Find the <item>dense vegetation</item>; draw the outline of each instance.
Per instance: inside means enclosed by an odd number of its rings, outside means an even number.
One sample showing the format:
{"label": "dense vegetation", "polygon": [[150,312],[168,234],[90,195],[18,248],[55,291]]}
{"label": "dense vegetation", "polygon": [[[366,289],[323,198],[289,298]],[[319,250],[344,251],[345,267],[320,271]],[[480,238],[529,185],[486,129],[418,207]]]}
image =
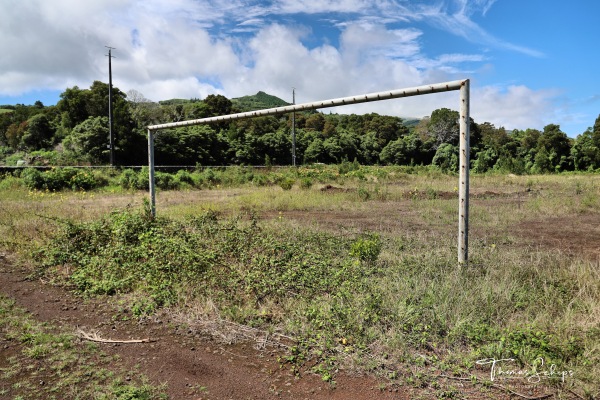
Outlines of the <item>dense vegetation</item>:
{"label": "dense vegetation", "polygon": [[[444,108],[436,110],[416,124],[400,118],[375,114],[357,115],[326,114],[319,112],[296,113],[296,159],[298,163],[338,163],[355,160],[363,165],[435,165],[450,172],[458,169],[458,112]],[[39,101],[32,105],[0,105],[0,158],[7,165],[15,165],[21,160],[29,164],[66,165],[100,165],[108,163],[108,85],[96,80],[89,89],[67,88],[57,105],[46,107]],[[291,165],[291,115],[282,116],[190,127],[162,131],[156,138],[156,163],[161,165]],[[570,138],[555,124],[549,124],[541,131],[534,129],[507,131],[490,123],[471,121],[471,152],[472,168],[477,172],[498,171],[519,174],[595,170],[600,168],[600,115],[593,125],[574,139]],[[210,95],[203,99],[180,100],[176,99],[153,103],[134,90],[126,94],[114,87],[114,130],[116,138],[115,161],[121,165],[143,165],[147,161],[146,127],[150,124],[201,118],[254,109],[288,105],[284,101],[263,92],[231,100],[219,95]]]}

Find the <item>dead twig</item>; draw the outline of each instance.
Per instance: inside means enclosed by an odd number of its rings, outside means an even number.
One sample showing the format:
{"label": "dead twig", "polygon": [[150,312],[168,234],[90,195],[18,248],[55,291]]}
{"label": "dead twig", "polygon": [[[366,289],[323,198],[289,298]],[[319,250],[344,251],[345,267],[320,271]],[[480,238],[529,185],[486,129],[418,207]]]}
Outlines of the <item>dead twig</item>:
{"label": "dead twig", "polygon": [[224,347],[219,347],[222,352],[227,353],[234,356],[241,358],[248,358],[248,356],[247,356],[236,354],[223,348]]}
{"label": "dead twig", "polygon": [[82,339],[91,341],[95,342],[106,343],[117,343],[121,344],[138,343],[147,343],[155,341],[149,338],[140,339],[126,340],[122,340],[106,339],[102,338],[96,333],[88,333],[78,328],[77,332],[78,336]]}
{"label": "dead twig", "polygon": [[585,398],[577,393],[570,389],[567,389],[567,391],[568,391],[577,397],[583,400],[585,400]]}

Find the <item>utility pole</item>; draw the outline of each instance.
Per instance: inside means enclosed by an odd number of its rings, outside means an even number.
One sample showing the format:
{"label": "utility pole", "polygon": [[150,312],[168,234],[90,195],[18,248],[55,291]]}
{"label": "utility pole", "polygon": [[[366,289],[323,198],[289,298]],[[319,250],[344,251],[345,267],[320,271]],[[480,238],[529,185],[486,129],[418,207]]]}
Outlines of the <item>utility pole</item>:
{"label": "utility pole", "polygon": [[111,59],[113,58],[111,54],[112,47],[104,46],[108,48],[109,72],[109,138],[110,160],[110,164],[113,168],[115,165],[114,144],[113,121],[113,112],[112,89],[112,74]]}
{"label": "utility pole", "polygon": [[[296,164],[296,151],[295,130],[295,112],[296,111],[292,112],[292,164],[295,168]],[[292,104],[295,105],[295,88],[291,88],[293,89],[293,99]]]}

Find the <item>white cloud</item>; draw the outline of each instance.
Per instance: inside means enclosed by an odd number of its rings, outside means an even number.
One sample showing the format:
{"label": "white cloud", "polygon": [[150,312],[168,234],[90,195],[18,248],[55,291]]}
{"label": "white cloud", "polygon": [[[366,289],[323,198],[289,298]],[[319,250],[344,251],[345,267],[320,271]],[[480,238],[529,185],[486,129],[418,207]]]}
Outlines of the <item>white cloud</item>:
{"label": "white cloud", "polygon": [[[99,0],[83,3],[77,0],[24,0],[7,7],[0,16],[0,51],[11,56],[0,58],[0,93],[13,95],[43,88],[63,90],[72,86],[88,87],[95,80],[107,81],[108,71],[105,45],[116,47],[113,53],[113,83],[125,92],[134,88],[153,100],[173,98],[202,98],[214,92],[234,97],[265,91],[291,101],[291,88],[296,87],[299,103],[407,87],[463,78],[473,65],[490,61],[480,54],[441,54],[432,58],[425,55],[423,47],[424,31],[410,26],[407,21],[430,21],[457,35],[478,34],[482,41],[504,46],[511,46],[491,37],[469,19],[472,12],[487,13],[495,0],[478,0],[453,3],[436,2],[432,4],[378,0],[274,1],[268,4],[255,0],[233,0],[225,3],[215,0]],[[505,127],[508,121],[519,127],[540,124],[534,117],[549,109],[548,92],[515,86],[474,88],[473,116],[479,121],[486,120]],[[457,95],[452,93],[375,103],[336,110],[340,112],[375,112],[421,117],[440,107],[457,108]],[[331,13],[331,19],[338,21],[339,36],[328,42],[307,47],[303,43],[311,29],[298,23],[292,26],[282,22],[295,13],[306,14]],[[443,9],[449,4],[459,5],[453,15]],[[274,24],[272,14],[287,17]],[[385,25],[389,21],[402,22],[401,27]]]}
{"label": "white cloud", "polygon": [[365,0],[321,0],[317,1],[311,0],[279,0],[281,1],[275,2],[274,11],[284,14],[307,13],[311,14],[318,13],[329,13],[333,12],[350,13],[359,13],[372,8],[373,6],[373,1]]}
{"label": "white cloud", "polygon": [[366,59],[372,57],[405,58],[412,57],[419,53],[420,47],[417,39],[421,36],[422,32],[416,29],[402,29],[390,30],[381,25],[361,24],[349,24],[341,35],[341,48],[351,60],[357,60]]}
{"label": "white cloud", "polygon": [[479,122],[487,121],[499,126],[503,126],[508,129],[523,129],[528,127],[539,129],[557,119],[553,111],[552,100],[560,94],[555,90],[533,90],[523,85],[511,85],[507,87],[495,86],[487,86],[473,90],[471,104],[472,116]]}

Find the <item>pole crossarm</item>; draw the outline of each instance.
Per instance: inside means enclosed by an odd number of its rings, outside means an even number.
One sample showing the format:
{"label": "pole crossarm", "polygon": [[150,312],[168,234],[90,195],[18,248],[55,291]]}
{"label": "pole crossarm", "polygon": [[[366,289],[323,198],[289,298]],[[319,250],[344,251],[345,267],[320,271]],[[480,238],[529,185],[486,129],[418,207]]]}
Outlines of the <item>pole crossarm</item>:
{"label": "pole crossarm", "polygon": [[314,102],[273,108],[207,118],[148,126],[147,129],[153,131],[163,129],[182,127],[242,119],[281,114],[298,111],[302,111],[356,104],[361,103],[407,97],[458,90],[464,85],[465,79],[455,81],[402,89],[360,95]]}

